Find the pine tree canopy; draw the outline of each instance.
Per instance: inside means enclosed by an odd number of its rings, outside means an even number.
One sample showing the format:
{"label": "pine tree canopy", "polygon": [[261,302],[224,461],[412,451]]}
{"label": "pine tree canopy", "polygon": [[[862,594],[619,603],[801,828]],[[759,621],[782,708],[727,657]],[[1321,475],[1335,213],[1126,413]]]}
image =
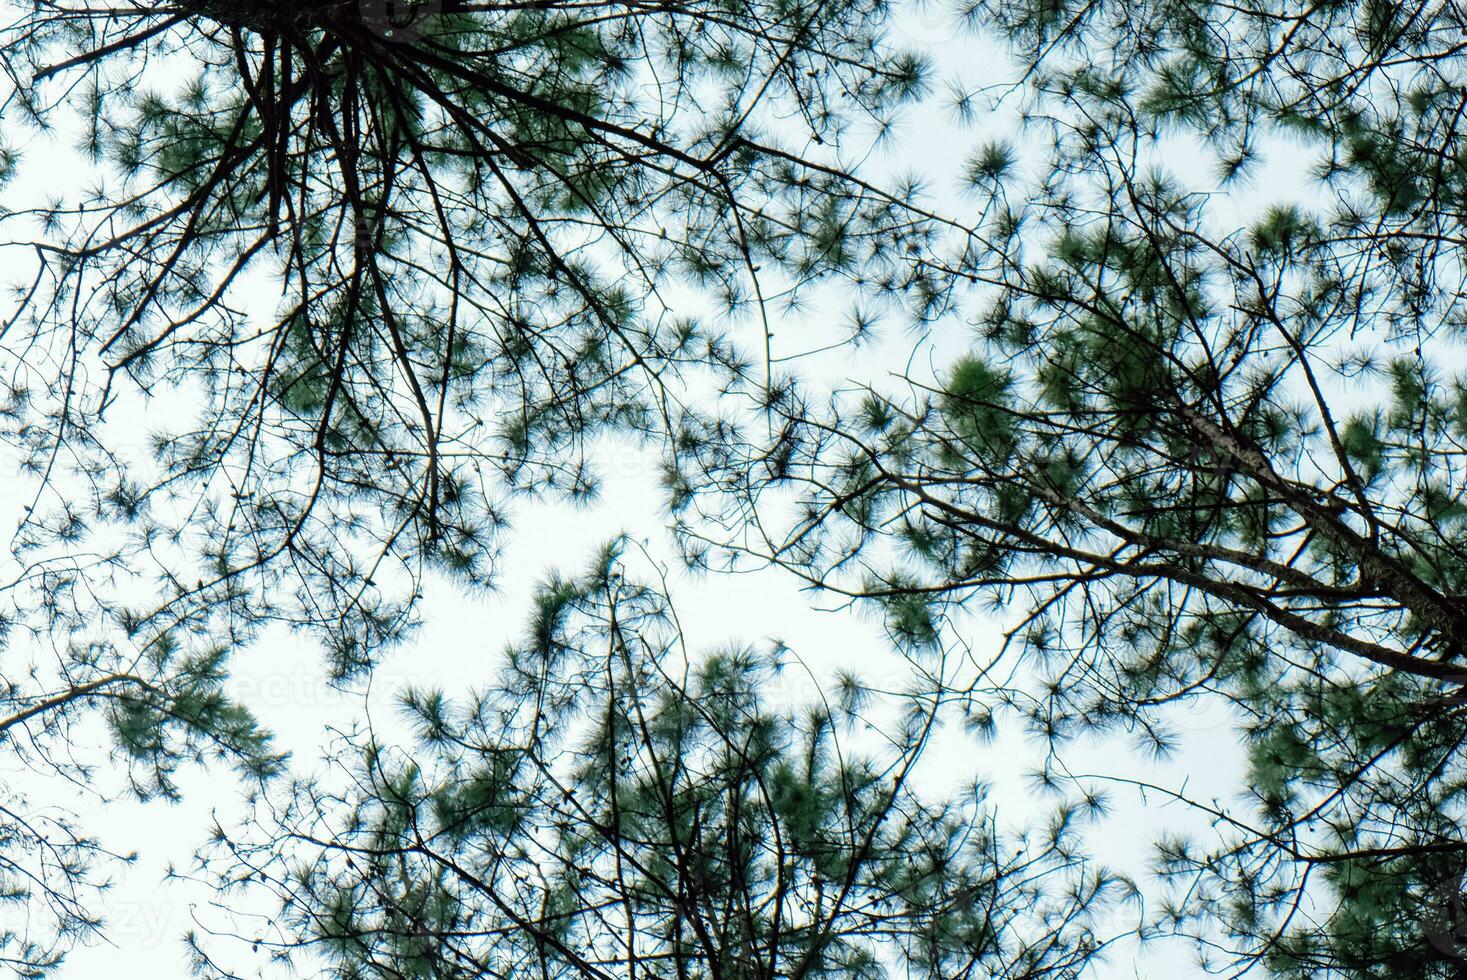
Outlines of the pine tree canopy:
{"label": "pine tree canopy", "polygon": [[[508,650],[503,677],[481,694],[458,700],[436,690],[410,689],[401,700],[419,735],[414,747],[383,746],[362,733],[338,748],[335,778],[295,784],[268,812],[273,819],[222,833],[203,865],[222,882],[265,881],[282,906],[254,942],[285,962],[329,962],[328,976],[346,977],[754,978],[1007,977],[1065,976],[1106,946],[1107,913],[1133,892],[1126,882],[1076,857],[1079,815],[1061,812],[1020,841],[999,832],[980,786],[931,803],[908,783],[946,694],[939,688],[884,696],[851,679],[840,698],[808,705],[770,703],[790,652],[731,648],[690,659],[675,614],[662,591],[637,583],[610,548],[585,575],[544,583],[524,642]],[[880,753],[851,745],[866,724],[878,727]],[[196,941],[200,965],[225,972],[208,942]]]}
{"label": "pine tree canopy", "polygon": [[[15,88],[3,110],[13,170],[23,132],[61,133],[76,141],[98,174],[93,185],[5,216],[13,240],[34,243],[35,269],[9,325],[26,367],[5,388],[11,437],[46,484],[17,542],[33,566],[105,540],[93,565],[164,566],[166,584],[143,605],[87,607],[134,637],[186,625],[230,640],[277,619],[324,633],[340,674],[357,671],[411,622],[418,575],[435,566],[474,586],[491,582],[507,496],[528,490],[592,496],[598,475],[584,460],[586,442],[600,433],[665,436],[683,410],[682,375],[700,368],[729,383],[764,370],[705,317],[751,310],[822,280],[891,277],[926,232],[904,199],[867,190],[828,148],[853,126],[873,125],[923,89],[924,63],[886,43],[880,3],[697,0],[693,4],[234,2],[18,5],[0,47]],[[149,417],[124,448],[102,434],[110,418],[171,402],[183,409]]]}
{"label": "pine tree canopy", "polygon": [[[1461,126],[1467,95],[1464,12],[1459,5],[1104,3],[974,5],[973,22],[1008,38],[1025,74],[1029,132],[1048,137],[1048,156],[1027,174],[1000,143],[979,149],[967,171],[996,218],[984,228],[991,251],[949,271],[968,284],[976,346],[928,375],[909,370],[900,387],[876,380],[834,397],[792,392],[773,409],[777,438],[706,456],[707,491],[684,520],[690,555],[702,564],[750,556],[789,567],[817,587],[882,607],[893,634],[914,647],[943,644],[953,617],[979,608],[1005,624],[1001,653],[1023,658],[1037,676],[1015,712],[1056,749],[1085,734],[1134,732],[1156,754],[1171,752],[1178,706],[1230,702],[1251,768],[1235,803],[1190,799],[1212,832],[1162,843],[1157,867],[1176,887],[1153,924],[1196,943],[1206,968],[1231,976],[1252,966],[1282,977],[1461,977],[1467,773],[1462,754],[1467,666],[1467,372],[1462,358],[1467,157]],[[1307,160],[1296,190],[1249,185],[1273,153]],[[1238,221],[1251,194],[1275,202]],[[1047,762],[1044,780],[1077,788]]]}
{"label": "pine tree canopy", "polygon": [[[72,754],[98,725],[137,795],[177,797],[181,766],[224,758],[251,794],[248,814],[217,824],[191,874],[218,887],[231,934],[189,937],[197,974],[232,978],[242,945],[282,971],[356,978],[1067,978],[1141,975],[1154,948],[1212,975],[1321,980],[1447,980],[1467,976],[1467,13],[1461,0],[961,0],[941,12],[955,67],[910,50],[902,25],[935,12],[879,0],[314,0],[15,3],[4,11],[0,246],[16,290],[0,322],[0,437],[19,454],[25,499],[1,591],[0,750],[59,781],[87,782],[94,762]],[[480,595],[497,584],[514,508],[550,499],[596,504],[598,439],[647,448],[659,459],[672,548],[707,579],[759,569],[828,604],[875,610],[908,686],[839,679],[807,705],[781,685],[785,648],[691,649],[664,580],[644,585],[613,545],[583,575],[541,583],[527,631],[473,692],[420,684],[401,693],[402,739],[363,724],[335,735],[322,769],[289,759],[226,681],[266,628],[279,623],[321,644],[334,680],[360,679],[413,632],[429,580]],[[80,822],[8,789],[0,804],[0,962],[24,977],[55,973],[70,943],[103,933],[104,845]],[[912,775],[937,737],[1027,747],[1037,791],[1016,828],[998,798],[970,785],[933,792]],[[1217,798],[1160,772],[1225,768],[1188,754],[1177,721],[1216,708],[1243,758],[1235,786]],[[1117,788],[1163,824],[1141,875],[1101,854]],[[84,187],[46,179],[50,152],[91,168]],[[883,316],[913,328],[858,357]],[[899,114],[925,112],[920,134],[895,128]],[[1071,764],[1100,744],[1110,768]],[[932,191],[924,167],[963,185]]]}
{"label": "pine tree canopy", "polygon": [[[0,112],[5,270],[16,291],[4,315],[0,431],[19,456],[25,505],[3,586],[8,644],[0,724],[7,751],[32,742],[62,781],[87,777],[70,751],[100,706],[140,794],[173,793],[172,772],[183,760],[225,754],[253,780],[276,773],[282,760],[244,706],[226,697],[227,660],[271,622],[309,631],[323,641],[335,676],[356,676],[413,625],[425,569],[439,569],[473,589],[492,584],[509,497],[528,492],[594,497],[588,442],[604,433],[656,441],[685,410],[684,376],[697,372],[715,387],[767,375],[720,327],[822,281],[894,276],[925,232],[906,199],[869,190],[846,170],[834,148],[848,128],[875,127],[923,89],[924,62],[887,44],[880,3],[693,0],[690,4],[383,2],[135,3],[7,3],[0,52],[8,82]],[[0,905],[51,909],[0,933],[0,956],[37,971],[100,923],[84,858],[105,856],[99,842],[64,823],[51,827],[18,798],[5,818]],[[74,186],[48,178],[48,143],[68,145],[93,177]],[[739,343],[761,352],[758,327]]]}

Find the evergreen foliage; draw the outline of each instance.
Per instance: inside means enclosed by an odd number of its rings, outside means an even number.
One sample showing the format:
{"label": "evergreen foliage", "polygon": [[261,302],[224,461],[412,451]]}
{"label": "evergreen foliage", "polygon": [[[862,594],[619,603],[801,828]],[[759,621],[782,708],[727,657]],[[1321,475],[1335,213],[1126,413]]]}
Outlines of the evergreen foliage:
{"label": "evergreen foliage", "polygon": [[[813,978],[1069,977],[1108,945],[1106,914],[1133,892],[1128,884],[1083,857],[1076,814],[1060,813],[1019,840],[1001,831],[980,786],[934,801],[914,788],[916,770],[946,692],[939,688],[885,698],[851,680],[845,697],[799,705],[780,693],[784,652],[734,648],[691,657],[666,595],[632,580],[612,548],[584,575],[543,584],[524,641],[507,652],[504,675],[485,692],[463,700],[437,690],[410,690],[401,704],[419,734],[412,746],[382,745],[364,731],[338,747],[334,773],[301,781],[255,825],[220,834],[203,867],[228,887],[272,890],[282,909],[253,941],[299,969],[340,977]],[[195,939],[204,975],[231,975],[208,954],[212,944]]]}
{"label": "evergreen foliage", "polygon": [[[703,502],[692,496],[684,527],[695,562],[748,554],[789,567],[818,587],[884,607],[894,632],[918,644],[940,640],[950,613],[981,608],[1005,622],[1002,652],[1022,655],[1036,676],[1026,695],[1007,700],[1054,749],[1041,780],[1081,791],[1054,760],[1073,737],[1132,732],[1154,753],[1170,753],[1177,707],[1221,698],[1231,705],[1251,768],[1236,800],[1195,799],[1170,786],[1211,827],[1206,837],[1178,833],[1159,844],[1157,869],[1176,886],[1153,924],[1194,942],[1206,968],[1231,976],[1258,965],[1279,977],[1413,978],[1462,976],[1467,769],[1462,752],[1467,674],[1467,434],[1462,251],[1467,155],[1460,126],[1467,93],[1460,4],[1232,4],[1122,2],[971,5],[974,25],[1007,37],[1021,64],[1031,145],[1048,136],[1049,152],[1032,175],[1014,171],[1001,148],[981,147],[969,171],[993,218],[983,229],[990,249],[946,268],[971,287],[975,349],[935,373],[829,400],[794,391],[770,408],[776,439],[706,454]],[[1295,188],[1247,186],[1267,149],[1317,164]],[[1169,162],[1196,149],[1235,198],[1214,194],[1199,166]],[[1238,201],[1256,194],[1285,199],[1239,224]],[[802,500],[794,520],[778,523],[792,491]],[[696,515],[717,514],[721,537]]]}
{"label": "evergreen foliage", "polygon": [[[10,5],[0,55],[11,85],[0,108],[5,250],[30,262],[0,329],[0,430],[32,484],[3,588],[0,749],[63,780],[92,773],[71,751],[100,720],[137,795],[173,797],[183,763],[223,756],[255,790],[253,819],[218,831],[200,869],[243,903],[264,888],[280,909],[253,943],[281,963],[344,977],[1080,977],[1113,945],[1099,917],[1133,889],[1087,857],[1075,823],[1106,808],[1098,786],[1064,764],[1074,739],[1131,735],[1158,758],[1177,745],[1168,721],[1189,705],[1226,704],[1249,767],[1233,798],[1201,799],[1132,771],[1119,777],[1188,815],[1159,841],[1143,939],[1166,937],[1226,976],[1446,980],[1467,964],[1467,371],[1467,233],[1467,14],[1459,1],[968,0],[953,13],[1017,61],[997,108],[1020,110],[1023,131],[978,139],[954,214],[920,199],[916,178],[886,190],[851,166],[900,108],[927,94],[929,66],[891,44],[884,0],[691,0],[669,3],[284,0],[97,4],[36,1]],[[895,697],[850,682],[803,714],[778,696],[780,652],[689,654],[665,591],[629,581],[614,547],[586,575],[545,584],[529,631],[483,694],[414,690],[401,705],[419,733],[409,748],[347,732],[328,772],[282,780],[284,760],[247,709],[225,695],[229,659],[275,622],[320,639],[337,680],[354,679],[410,632],[430,568],[473,590],[491,586],[515,495],[596,496],[589,446],[604,436],[656,445],[690,565],[776,564],[815,589],[876,607],[925,686]],[[0,911],[35,910],[26,928],[0,927],[0,959],[22,977],[54,973],[69,942],[98,933],[103,844],[12,791],[0,804]],[[934,800],[908,778],[947,713],[984,735],[1016,714],[1040,740],[1040,785],[1068,794],[1051,825],[1012,837],[979,792]],[[827,285],[851,301],[857,341],[884,311],[973,333],[836,390],[777,368],[771,325]],[[98,176],[45,202],[24,181],[31,135],[69,140]],[[966,684],[924,666],[971,647],[953,626],[977,611],[1002,624],[995,659]],[[197,971],[227,977],[213,943],[194,938]],[[1264,182],[1291,159],[1309,171],[1285,189]],[[973,121],[976,95],[957,88],[954,115]]]}
{"label": "evergreen foliage", "polygon": [[[931,230],[906,198],[878,192],[846,171],[833,147],[847,132],[877,128],[924,87],[924,62],[887,44],[883,3],[820,0],[697,0],[693,4],[396,2],[384,0],[242,3],[203,1],[172,4],[17,4],[0,38],[0,56],[16,86],[2,112],[14,145],[28,132],[74,138],[97,173],[95,184],[3,215],[17,252],[32,242],[36,260],[8,329],[21,361],[7,382],[8,436],[43,487],[15,543],[30,566],[70,559],[75,580],[135,570],[147,580],[145,601],[122,610],[110,594],[43,628],[103,617],[127,633],[179,623],[232,643],[280,620],[323,636],[341,677],[359,671],[412,624],[420,574],[435,567],[473,588],[491,584],[509,496],[540,491],[592,499],[599,481],[586,447],[600,433],[657,439],[682,415],[690,371],[716,385],[769,378],[718,326],[731,314],[767,323],[766,305],[830,278],[869,285],[895,277]],[[131,426],[145,412],[145,438],[121,437],[107,426]],[[767,349],[752,322],[749,350]]]}
{"label": "evergreen foliage", "polygon": [[[491,586],[510,496],[549,492],[589,501],[598,487],[587,445],[603,433],[656,440],[683,411],[686,375],[728,384],[765,375],[709,318],[731,323],[824,279],[890,275],[926,231],[906,218],[910,201],[872,193],[844,169],[833,147],[851,127],[876,126],[923,89],[924,63],[886,44],[881,2],[699,0],[686,4],[341,0],[92,4],[7,3],[0,55],[8,82],[0,112],[6,268],[17,289],[1,324],[0,436],[18,455],[27,500],[5,577],[0,625],[7,627],[0,720],[4,752],[32,746],[59,779],[89,780],[71,728],[104,706],[118,756],[136,768],[139,792],[172,794],[175,766],[215,745],[254,778],[271,775],[280,762],[243,707],[224,698],[225,659],[277,622],[321,639],[337,679],[354,678],[413,626],[423,573],[436,568],[472,590]],[[52,901],[62,938],[0,933],[19,970],[41,970],[99,919],[81,858],[101,848],[58,823],[55,834],[16,796],[7,902]],[[48,172],[47,140],[71,146],[94,178],[71,186]]]}

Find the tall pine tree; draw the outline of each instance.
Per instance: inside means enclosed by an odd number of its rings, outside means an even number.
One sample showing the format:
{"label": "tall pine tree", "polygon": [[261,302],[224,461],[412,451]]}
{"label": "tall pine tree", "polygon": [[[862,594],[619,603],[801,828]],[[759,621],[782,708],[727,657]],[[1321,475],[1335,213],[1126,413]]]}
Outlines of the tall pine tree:
{"label": "tall pine tree", "polygon": [[[932,373],[826,400],[793,392],[772,407],[774,439],[706,455],[703,503],[734,533],[716,537],[690,516],[686,524],[694,558],[713,561],[709,541],[789,567],[817,586],[884,606],[894,631],[916,645],[941,641],[947,614],[960,605],[994,612],[1005,627],[1001,646],[1033,666],[1032,698],[1014,700],[1036,732],[1057,746],[1081,733],[1134,731],[1159,753],[1174,744],[1165,720],[1180,706],[1225,699],[1248,753],[1249,777],[1234,801],[1188,800],[1213,830],[1207,839],[1172,835],[1160,843],[1157,866],[1178,888],[1156,925],[1194,941],[1207,966],[1228,975],[1260,964],[1279,977],[1456,977],[1463,971],[1467,690],[1467,379],[1461,368],[1467,163],[1461,127],[1467,96],[1466,25],[1459,3],[1218,4],[1122,2],[973,4],[971,18],[1006,37],[1023,73],[1028,144],[980,147],[967,172],[994,217],[984,228],[990,248],[944,266],[971,290],[977,347]],[[1249,186],[1267,164],[1292,172],[1296,186]],[[776,534],[792,487],[803,503]],[[1047,765],[1044,779],[1065,784],[1062,769]]]}
{"label": "tall pine tree", "polygon": [[[524,641],[509,649],[500,679],[468,699],[429,689],[407,691],[401,705],[419,737],[400,748],[363,731],[332,751],[333,765],[258,808],[251,825],[221,829],[202,864],[237,901],[263,890],[280,902],[279,913],[220,930],[249,938],[256,951],[308,975],[366,978],[537,977],[593,980],[711,978],[1074,977],[1110,945],[1131,886],[1085,858],[1079,837],[1084,814],[1063,811],[1019,837],[1003,827],[980,786],[933,795],[917,788],[922,756],[949,692],[919,676],[909,692],[875,692],[852,677],[812,704],[781,694],[785,650],[690,651],[667,595],[632,578],[613,546],[584,575],[543,584]],[[238,945],[195,937],[198,964],[204,976],[234,976]]]}
{"label": "tall pine tree", "polygon": [[[111,588],[69,620],[105,618],[131,636],[183,625],[232,641],[278,619],[325,636],[340,674],[355,672],[411,623],[418,578],[432,566],[479,586],[491,580],[508,496],[531,490],[590,497],[598,479],[586,443],[605,431],[656,438],[671,433],[689,397],[683,377],[766,383],[767,306],[831,277],[868,285],[896,277],[932,229],[906,196],[884,193],[846,170],[834,145],[850,132],[880,126],[925,84],[924,62],[886,43],[882,2],[700,0],[692,4],[323,2],[23,5],[0,37],[0,55],[16,87],[4,107],[6,172],[28,173],[18,133],[74,139],[97,179],[37,206],[33,185],[5,216],[10,238],[36,260],[6,324],[18,360],[4,391],[9,436],[42,486],[16,542],[27,568],[78,556],[72,577],[138,572],[146,597]],[[736,345],[715,322],[734,311],[751,325]]]}
{"label": "tall pine tree", "polygon": [[[0,693],[0,751],[40,754],[58,778],[84,778],[93,762],[76,744],[100,705],[143,793],[175,791],[169,774],[186,757],[218,748],[261,777],[280,763],[244,709],[222,695],[227,659],[271,622],[302,628],[323,639],[338,677],[359,672],[412,625],[424,570],[436,567],[475,588],[491,581],[508,498],[522,492],[595,494],[587,444],[602,433],[658,438],[683,411],[686,375],[764,383],[762,308],[823,279],[890,275],[924,231],[907,220],[909,200],[879,193],[846,170],[833,146],[851,127],[876,126],[923,87],[923,62],[886,44],[884,3],[718,0],[668,4],[185,0],[164,4],[18,3],[5,9],[0,52],[8,83],[1,111],[6,271],[18,287],[0,325],[0,436],[20,454],[25,502],[4,585],[5,665]],[[0,954],[37,971],[100,919],[81,857],[103,855],[86,833],[36,819],[37,807],[11,794],[3,844],[5,903],[51,901],[52,925],[3,934]],[[745,316],[752,359],[701,314]]]}

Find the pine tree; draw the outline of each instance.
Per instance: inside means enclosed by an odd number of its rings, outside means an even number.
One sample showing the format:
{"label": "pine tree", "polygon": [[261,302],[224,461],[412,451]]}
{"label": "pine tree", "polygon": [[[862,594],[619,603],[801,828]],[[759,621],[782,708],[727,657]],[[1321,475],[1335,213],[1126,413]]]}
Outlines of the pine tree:
{"label": "pine tree", "polygon": [[[5,221],[38,258],[9,323],[10,342],[25,353],[6,389],[10,437],[43,487],[16,543],[29,567],[93,552],[75,579],[135,572],[151,577],[146,601],[124,602],[111,587],[79,615],[106,618],[130,635],[184,624],[231,643],[267,622],[284,621],[323,635],[341,676],[359,670],[412,623],[419,577],[432,566],[476,587],[491,581],[509,496],[532,491],[591,498],[598,482],[586,445],[601,433],[669,438],[689,396],[680,380],[696,369],[726,383],[772,381],[760,360],[767,306],[831,277],[872,285],[891,276],[931,230],[903,196],[884,193],[845,170],[833,144],[859,127],[877,128],[925,85],[924,62],[886,44],[882,2],[711,0],[672,6],[567,3],[197,2],[129,7],[27,5],[0,37],[0,56],[18,87],[3,109],[6,129],[74,139],[98,180],[41,206],[12,207]],[[739,345],[718,325],[732,313],[755,321]],[[26,173],[22,146],[5,150],[6,172]],[[144,417],[144,437],[116,432]]]}
{"label": "pine tree", "polygon": [[[979,787],[935,800],[914,788],[915,773],[946,692],[925,683],[888,700],[849,677],[832,698],[803,705],[778,694],[784,649],[690,652],[666,594],[631,578],[614,545],[582,576],[545,582],[524,641],[509,650],[501,679],[470,700],[427,689],[408,691],[401,704],[419,739],[400,748],[359,733],[333,752],[335,772],[303,780],[252,824],[221,833],[202,865],[234,893],[266,888],[280,898],[281,911],[251,939],[257,948],[309,975],[360,977],[740,978],[1074,976],[1109,945],[1110,913],[1131,887],[1080,856],[1080,814],[1062,813],[1018,839],[1001,830]],[[200,968],[206,976],[229,975],[230,950],[196,938]]]}
{"label": "pine tree", "polygon": [[[1004,623],[1002,650],[1023,653],[1037,677],[1018,709],[1057,749],[1079,733],[1136,731],[1153,752],[1172,747],[1165,716],[1176,706],[1219,697],[1233,705],[1251,769],[1237,801],[1187,800],[1212,828],[1207,839],[1177,834],[1159,843],[1159,869],[1178,887],[1156,924],[1191,939],[1208,967],[1228,974],[1261,964],[1278,977],[1458,977],[1464,967],[1467,770],[1462,753],[1467,656],[1467,375],[1461,370],[1467,63],[1459,56],[1467,31],[1459,3],[1218,4],[1122,1],[1093,3],[977,3],[974,21],[1007,37],[1024,73],[1031,150],[1045,134],[1049,150],[1030,168],[1003,142],[979,148],[967,172],[989,209],[988,250],[945,263],[951,277],[970,286],[978,346],[899,392],[884,384],[827,401],[793,391],[771,407],[773,439],[705,455],[709,492],[686,501],[721,515],[722,538],[689,515],[690,557],[707,564],[729,549],[785,565],[820,587],[884,606],[894,635],[915,646],[943,643],[948,614],[961,607],[991,611]],[[1245,223],[1232,217],[1265,150],[1287,141],[1316,166],[1309,180]],[[1170,162],[1180,145],[1217,168],[1213,177]],[[795,519],[773,534],[792,488],[804,495]]]}
{"label": "pine tree", "polygon": [[[526,493],[595,494],[588,444],[608,431],[629,439],[666,437],[684,408],[686,374],[768,385],[767,370],[713,323],[754,323],[742,344],[762,351],[760,311],[825,279],[878,280],[927,233],[909,219],[909,199],[880,193],[848,172],[833,146],[847,130],[879,126],[925,84],[923,61],[885,43],[883,2],[699,0],[686,4],[180,0],[164,4],[14,3],[0,32],[0,58],[11,86],[0,109],[6,267],[17,289],[0,323],[0,436],[19,453],[27,502],[3,586],[6,638],[0,752],[39,750],[58,777],[87,782],[89,760],[71,733],[102,708],[121,757],[134,763],[139,793],[174,793],[173,767],[216,747],[260,779],[281,763],[246,711],[223,696],[226,661],[272,622],[307,630],[324,642],[337,677],[354,675],[412,627],[423,574],[437,568],[473,589],[491,582],[510,497]],[[0,935],[0,955],[39,972],[100,919],[85,858],[106,856],[82,830],[34,819],[36,809],[13,794],[0,852],[5,903],[52,903],[55,927]],[[47,142],[77,147],[70,178],[48,172]],[[674,317],[667,291],[689,298]]]}
{"label": "pine tree", "polygon": [[[109,8],[33,3],[0,38],[13,93],[0,118],[74,139],[103,172],[95,188],[2,217],[36,257],[6,331],[5,433],[42,487],[21,528],[11,619],[63,652],[54,673],[11,671],[0,733],[62,746],[81,708],[101,701],[145,791],[171,791],[170,770],[189,754],[219,747],[261,780],[280,766],[262,732],[219,693],[224,654],[274,620],[317,631],[346,677],[407,631],[426,567],[478,586],[491,578],[508,496],[525,491],[593,495],[586,442],[606,432],[668,441],[667,486],[697,564],[729,550],[784,565],[817,586],[881,605],[899,644],[941,651],[953,608],[989,602],[1036,673],[1031,690],[1006,698],[1050,744],[1044,783],[1068,786],[1060,755],[1069,736],[1129,729],[1164,754],[1171,706],[1215,698],[1234,706],[1251,767],[1241,800],[1215,804],[1160,786],[1209,822],[1209,837],[1160,840],[1157,928],[1193,943],[1210,969],[1294,977],[1460,977],[1467,943],[1462,751],[1467,660],[1467,375],[1462,375],[1464,18],[1460,3],[973,2],[961,14],[1007,40],[1021,67],[1027,146],[988,142],[968,162],[978,234],[846,170],[846,141],[923,90],[925,66],[884,44],[885,4],[787,0],[682,5],[194,2]],[[499,685],[467,703],[424,691],[407,703],[422,732],[410,755],[358,737],[343,748],[340,792],[319,781],[260,791],[286,818],[224,835],[205,868],[277,892],[281,930],[260,945],[353,976],[558,975],[1077,974],[1105,943],[1089,923],[1118,882],[1087,875],[1065,811],[1051,836],[1007,844],[981,807],[921,800],[901,779],[945,695],[916,699],[892,760],[835,749],[862,713],[855,705],[788,720],[765,699],[770,665],[738,652],[682,663],[666,598],[616,577],[609,557],[586,577],[546,588],[536,629]],[[931,374],[828,397],[774,373],[767,313],[828,278],[926,320],[971,301],[977,346]],[[81,890],[97,844],[67,826],[38,831],[20,809],[18,846],[64,937],[96,927]],[[1287,140],[1315,159],[1318,184],[1242,223],[1233,216],[1267,153]],[[723,328],[671,315],[667,292],[688,287],[755,323],[752,359]],[[124,458],[106,416],[181,403],[140,458]],[[753,393],[769,424],[749,427],[692,397],[689,377]],[[7,953],[37,972],[55,964],[53,941],[6,933]],[[1170,157],[1180,142],[1215,164],[1215,185]],[[13,145],[0,151],[0,176],[24,167]],[[791,486],[805,496],[782,536]],[[261,282],[283,297],[261,316]]]}

